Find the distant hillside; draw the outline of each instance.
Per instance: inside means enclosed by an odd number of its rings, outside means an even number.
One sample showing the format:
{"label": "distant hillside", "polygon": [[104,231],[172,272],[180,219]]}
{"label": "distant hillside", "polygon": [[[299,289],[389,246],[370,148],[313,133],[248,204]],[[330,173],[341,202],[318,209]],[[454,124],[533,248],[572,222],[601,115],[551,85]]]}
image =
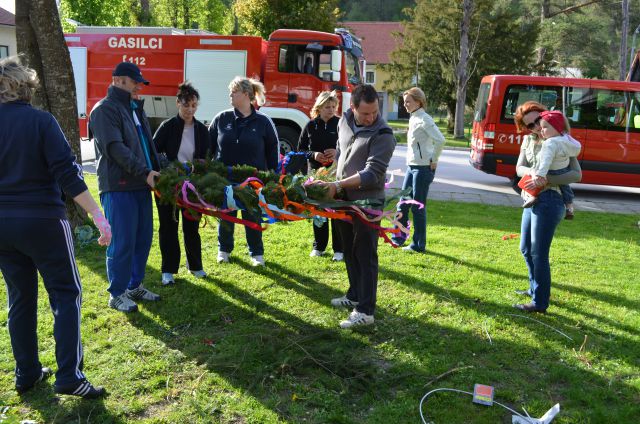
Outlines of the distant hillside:
{"label": "distant hillside", "polygon": [[406,7],[413,7],[415,3],[414,0],[339,0],[339,7],[345,14],[342,20],[347,21],[398,21],[406,18],[401,10]]}

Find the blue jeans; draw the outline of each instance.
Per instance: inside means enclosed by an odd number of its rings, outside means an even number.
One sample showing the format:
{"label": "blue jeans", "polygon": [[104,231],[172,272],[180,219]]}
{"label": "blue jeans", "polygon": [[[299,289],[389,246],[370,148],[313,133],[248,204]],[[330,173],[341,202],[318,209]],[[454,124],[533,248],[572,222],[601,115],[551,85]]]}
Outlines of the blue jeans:
{"label": "blue jeans", "polygon": [[[435,173],[430,166],[418,166],[410,165],[407,169],[402,189],[411,188],[410,196],[403,199],[412,199],[424,204],[424,208],[420,209],[417,205],[413,205],[403,204],[398,206],[398,210],[403,214],[399,221],[403,226],[407,227],[409,210],[411,210],[414,230],[412,242],[410,246],[413,250],[423,252],[426,248],[426,230],[427,220],[426,201],[430,185],[434,179]],[[406,235],[402,233],[393,238],[394,242],[401,245],[406,241]]]}
{"label": "blue jeans", "polygon": [[[569,185],[559,185],[560,190],[562,194],[563,201],[565,205],[573,203],[575,196],[573,191]],[[560,169],[556,170],[549,170],[547,175],[561,175],[571,171],[570,167]]]}
{"label": "blue jeans", "polygon": [[151,192],[147,190],[139,190],[135,191],[111,192],[101,193],[100,198],[104,212],[112,230],[112,240],[106,252],[106,265],[109,284],[108,290],[114,297],[123,294],[127,288],[134,289],[141,284],[145,274],[145,269],[153,237],[153,214]]}
{"label": "blue jeans", "polygon": [[555,190],[546,190],[539,194],[537,203],[530,208],[523,209],[521,228],[521,240],[520,249],[524,257],[528,270],[530,286],[529,290],[532,296],[532,303],[539,309],[546,310],[549,305],[551,278],[549,255],[550,248],[556,227],[561,221],[564,215],[565,209],[562,198]]}
{"label": "blue jeans", "polygon": [[[225,220],[221,220],[218,229],[218,243],[219,251],[229,253],[233,252],[234,246],[234,223]],[[245,233],[250,256],[261,256],[264,254],[264,250],[261,231],[255,230],[245,226]],[[259,219],[243,210],[242,213],[242,218],[249,221],[255,222],[259,222]],[[228,214],[232,216],[237,216],[237,211],[233,211]]]}

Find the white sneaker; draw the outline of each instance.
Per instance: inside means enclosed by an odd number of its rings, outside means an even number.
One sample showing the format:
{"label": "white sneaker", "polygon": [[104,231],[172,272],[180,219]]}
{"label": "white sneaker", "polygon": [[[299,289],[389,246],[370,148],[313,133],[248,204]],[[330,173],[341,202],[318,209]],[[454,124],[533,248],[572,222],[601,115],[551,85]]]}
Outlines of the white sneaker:
{"label": "white sneaker", "polygon": [[358,301],[353,301],[349,299],[345,296],[344,296],[337,298],[333,298],[331,301],[331,305],[335,307],[345,307],[352,308],[358,305]]}
{"label": "white sneaker", "polygon": [[405,246],[401,248],[402,251],[414,253],[419,253],[418,251],[414,249],[409,245],[410,246]]}
{"label": "white sneaker", "polygon": [[257,255],[251,257],[251,265],[255,267],[260,266],[265,266],[265,261],[263,255]]}
{"label": "white sneaker", "polygon": [[344,259],[344,254],[341,252],[335,252],[333,256],[332,261],[343,261]]}
{"label": "white sneaker", "polygon": [[162,285],[168,285],[175,284],[175,282],[173,274],[169,273],[162,273]]}
{"label": "white sneaker", "polygon": [[126,292],[116,297],[111,296],[108,303],[109,307],[117,310],[123,312],[134,312],[138,310],[137,304],[128,297]]}
{"label": "white sneaker", "polygon": [[200,278],[202,279],[207,277],[207,273],[203,270],[195,270],[197,271],[190,270],[191,274],[193,274],[196,278]]}
{"label": "white sneaker", "polygon": [[324,255],[324,251],[320,251],[315,249],[313,250],[312,250],[309,256],[312,257],[320,257]]}
{"label": "white sneaker", "polygon": [[220,263],[228,263],[229,261],[230,253],[221,251],[219,251],[217,257],[217,262]]}
{"label": "white sneaker", "polygon": [[125,293],[130,299],[135,300],[157,301],[160,300],[160,295],[154,293],[148,290],[141,283],[138,287],[132,290],[127,289]]}
{"label": "white sneaker", "polygon": [[370,325],[374,323],[374,315],[367,315],[358,311],[354,309],[346,320],[340,322],[340,328],[345,329],[357,326],[361,326]]}

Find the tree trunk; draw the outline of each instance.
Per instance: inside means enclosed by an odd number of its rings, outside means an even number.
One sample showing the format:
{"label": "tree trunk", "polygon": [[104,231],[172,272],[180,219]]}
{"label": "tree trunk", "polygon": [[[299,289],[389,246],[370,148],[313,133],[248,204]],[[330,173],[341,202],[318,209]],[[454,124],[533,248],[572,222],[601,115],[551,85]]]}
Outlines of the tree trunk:
{"label": "tree trunk", "polygon": [[139,19],[140,23],[142,26],[146,26],[150,24],[151,18],[150,7],[149,0],[140,0],[141,13],[140,14]]}
{"label": "tree trunk", "polygon": [[[75,87],[72,67],[69,52],[66,45],[55,0],[21,0],[16,2],[16,34],[18,51],[25,55],[27,65],[36,71],[40,80],[40,86],[36,91],[33,101],[34,106],[50,112],[56,118],[72,149],[77,158],[78,163],[82,162],[81,155]],[[68,219],[73,228],[84,223],[86,214],[68,197],[66,201]]]}
{"label": "tree trunk", "polygon": [[[542,0],[540,19],[541,27],[545,20],[550,16],[550,0]],[[537,54],[536,67],[540,69],[542,66],[546,52],[546,48],[543,46],[539,46]]]}
{"label": "tree trunk", "polygon": [[183,7],[184,13],[184,19],[183,17],[184,23],[184,29],[191,29],[191,21],[189,4],[188,0],[185,0],[183,5],[185,6]]}
{"label": "tree trunk", "polygon": [[627,59],[627,41],[629,21],[629,4],[628,0],[622,0],[622,24],[621,33],[620,56],[620,65],[619,80],[624,81],[628,70],[627,67],[628,66]]}
{"label": "tree trunk", "polygon": [[456,73],[456,102],[455,111],[454,138],[464,138],[464,116],[466,100],[466,95],[468,79],[469,43],[469,34],[471,19],[474,9],[474,0],[463,0],[462,5],[463,13],[460,28],[460,47],[459,60],[456,66],[455,75]]}

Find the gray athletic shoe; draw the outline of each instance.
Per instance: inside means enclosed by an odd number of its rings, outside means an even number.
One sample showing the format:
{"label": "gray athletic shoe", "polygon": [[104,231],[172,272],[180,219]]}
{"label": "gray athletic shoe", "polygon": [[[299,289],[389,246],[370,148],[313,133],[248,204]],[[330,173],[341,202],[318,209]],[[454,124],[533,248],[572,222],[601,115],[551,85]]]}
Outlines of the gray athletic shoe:
{"label": "gray athletic shoe", "polygon": [[138,310],[137,304],[128,297],[126,292],[118,296],[110,296],[108,304],[111,308],[115,309],[122,312],[134,312]]}
{"label": "gray athletic shoe", "polygon": [[132,290],[127,289],[126,292],[127,296],[132,300],[156,301],[160,300],[160,295],[154,293],[148,290],[141,283],[138,287]]}

